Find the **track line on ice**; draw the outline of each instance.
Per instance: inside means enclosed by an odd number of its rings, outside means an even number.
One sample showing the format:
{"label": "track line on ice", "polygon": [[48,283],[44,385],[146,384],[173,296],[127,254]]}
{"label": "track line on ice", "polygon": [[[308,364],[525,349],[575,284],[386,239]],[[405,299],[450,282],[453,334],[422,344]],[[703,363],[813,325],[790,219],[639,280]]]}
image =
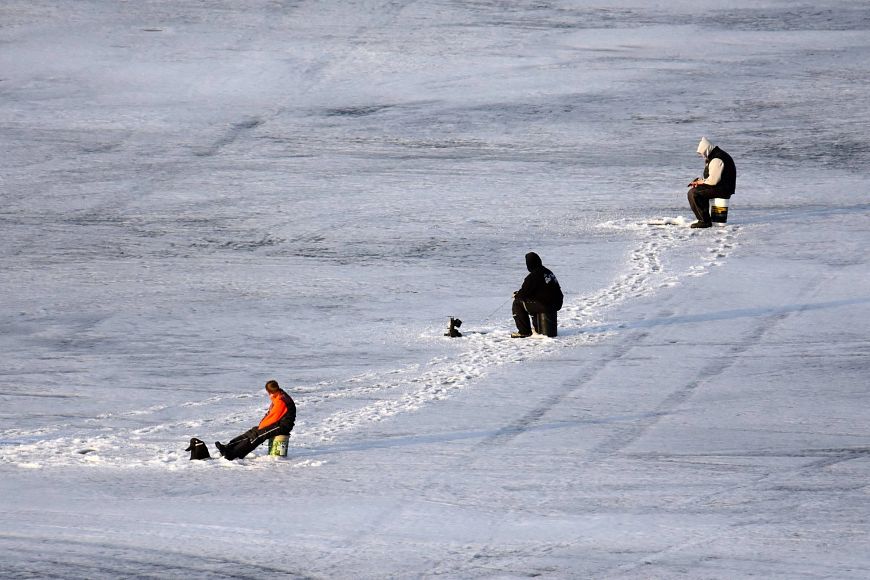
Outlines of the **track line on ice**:
{"label": "track line on ice", "polygon": [[[617,431],[593,449],[591,454],[609,456],[619,452],[634,443],[665,416],[669,415],[691,397],[702,385],[719,376],[738,361],[740,356],[760,343],[770,330],[795,313],[800,313],[805,309],[801,308],[793,311],[780,311],[761,318],[759,323],[725,353],[710,360],[707,364],[700,368],[694,378],[670,392],[659,404],[648,418],[636,422]],[[821,282],[815,279],[801,294],[810,294]]]}

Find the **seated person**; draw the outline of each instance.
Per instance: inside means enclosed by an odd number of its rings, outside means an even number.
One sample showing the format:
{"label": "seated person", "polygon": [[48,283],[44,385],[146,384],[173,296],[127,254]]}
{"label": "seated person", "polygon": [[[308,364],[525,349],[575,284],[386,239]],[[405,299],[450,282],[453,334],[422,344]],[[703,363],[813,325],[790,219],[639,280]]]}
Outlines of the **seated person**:
{"label": "seated person", "polygon": [[270,406],[266,414],[258,425],[235,438],[225,445],[217,441],[215,444],[221,455],[228,460],[242,459],[264,441],[279,435],[289,435],[295,424],[296,409],[294,401],[286,392],[281,389],[276,381],[271,380],[266,383],[265,388],[270,398]]}
{"label": "seated person", "polygon": [[734,194],[736,187],[736,166],[730,155],[703,137],[698,145],[697,152],[706,161],[702,178],[697,178],[689,184],[688,198],[690,206],[698,221],[692,224],[691,228],[709,228],[712,224],[709,209],[709,201],[716,198],[723,198],[728,199]]}
{"label": "seated person", "polygon": [[514,293],[512,311],[518,332],[510,334],[514,338],[523,338],[533,335],[529,317],[541,314],[554,314],[563,306],[563,294],[554,273],[542,265],[542,261],[538,254],[531,252],[524,256],[529,273],[524,280],[521,289]]}

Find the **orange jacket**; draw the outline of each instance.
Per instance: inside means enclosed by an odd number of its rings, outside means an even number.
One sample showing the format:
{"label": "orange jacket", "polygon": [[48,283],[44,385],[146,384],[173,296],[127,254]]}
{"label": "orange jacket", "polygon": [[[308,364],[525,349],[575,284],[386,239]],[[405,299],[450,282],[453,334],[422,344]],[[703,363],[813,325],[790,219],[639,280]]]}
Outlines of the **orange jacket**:
{"label": "orange jacket", "polygon": [[288,413],[292,413],[291,424],[295,421],[295,404],[290,396],[281,389],[274,393],[270,393],[270,406],[266,414],[258,425],[258,429],[263,429],[272,425],[284,418]]}

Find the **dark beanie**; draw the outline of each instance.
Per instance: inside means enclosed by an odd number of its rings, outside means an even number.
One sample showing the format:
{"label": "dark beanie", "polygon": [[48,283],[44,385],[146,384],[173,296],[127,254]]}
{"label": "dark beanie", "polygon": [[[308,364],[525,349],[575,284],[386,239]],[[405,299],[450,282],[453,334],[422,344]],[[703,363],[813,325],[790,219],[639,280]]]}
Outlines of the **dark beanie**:
{"label": "dark beanie", "polygon": [[525,259],[528,271],[532,271],[537,268],[543,266],[542,261],[539,255],[534,252],[530,252],[525,255]]}

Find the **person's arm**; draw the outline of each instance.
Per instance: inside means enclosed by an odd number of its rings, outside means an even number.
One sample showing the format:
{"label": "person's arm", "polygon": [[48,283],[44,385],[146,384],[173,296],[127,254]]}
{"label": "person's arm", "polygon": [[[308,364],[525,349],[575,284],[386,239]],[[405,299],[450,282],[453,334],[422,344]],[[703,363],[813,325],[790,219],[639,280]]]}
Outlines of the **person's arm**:
{"label": "person's arm", "polygon": [[529,300],[535,295],[537,284],[534,274],[530,273],[525,279],[520,290],[514,293],[515,298],[522,301]]}
{"label": "person's arm", "polygon": [[718,184],[721,180],[724,164],[721,159],[716,158],[716,159],[711,160],[708,166],[708,175],[707,179],[703,181],[704,184],[714,186]]}

